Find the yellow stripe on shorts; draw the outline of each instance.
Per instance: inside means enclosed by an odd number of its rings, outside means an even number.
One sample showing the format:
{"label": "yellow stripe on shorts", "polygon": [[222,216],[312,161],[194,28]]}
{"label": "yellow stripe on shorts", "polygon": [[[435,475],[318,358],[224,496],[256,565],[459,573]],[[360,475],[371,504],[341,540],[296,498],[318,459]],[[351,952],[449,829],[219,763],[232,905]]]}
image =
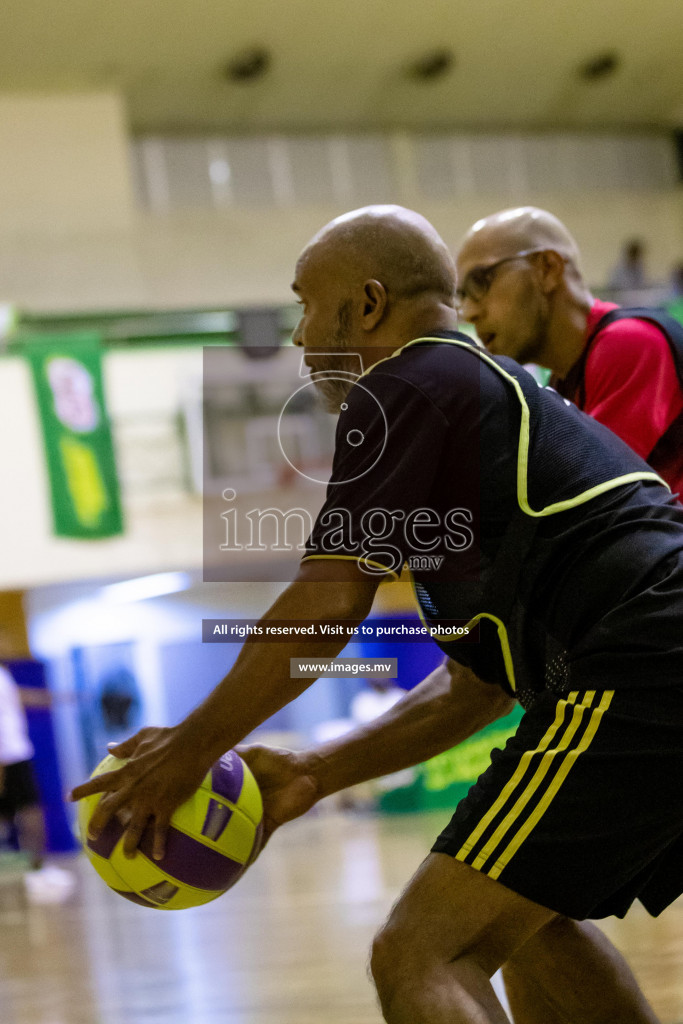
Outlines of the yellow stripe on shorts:
{"label": "yellow stripe on shorts", "polygon": [[[582,753],[588,748],[596,733],[605,712],[608,708],[614,695],[614,691],[606,691],[603,695],[599,705],[592,712],[588,726],[578,746],[569,752],[563,760],[552,782],[536,808],[516,834],[505,850],[498,858],[488,873],[490,877],[496,879],[548,808],[578,757]],[[591,691],[591,699],[595,692]]]}
{"label": "yellow stripe on shorts", "polygon": [[[456,857],[496,879],[541,818],[557,793],[579,755],[588,748],[613,697],[613,691],[605,691],[597,708],[592,708],[596,691],[586,691],[581,701],[577,690],[557,703],[555,719],[535,749],[524,753],[515,772],[491,807],[457,853]],[[545,783],[547,787],[538,804],[510,837],[510,833],[523,815],[526,807]],[[472,860],[470,856],[489,826],[505,811],[507,806],[508,812]],[[525,780],[534,756],[543,755],[531,779]],[[570,750],[570,746],[580,732],[588,714],[590,716],[577,744]],[[496,860],[488,870],[483,866],[495,856]]]}

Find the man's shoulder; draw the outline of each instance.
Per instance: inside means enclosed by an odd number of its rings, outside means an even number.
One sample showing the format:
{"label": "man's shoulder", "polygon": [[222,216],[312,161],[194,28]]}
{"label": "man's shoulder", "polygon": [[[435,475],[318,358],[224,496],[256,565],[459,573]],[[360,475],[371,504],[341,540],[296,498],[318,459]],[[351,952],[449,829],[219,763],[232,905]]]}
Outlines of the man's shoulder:
{"label": "man's shoulder", "polygon": [[482,366],[494,363],[511,361],[489,355],[471,336],[455,331],[440,331],[415,338],[399,349],[390,357],[375,364],[363,379],[391,376],[408,382],[430,377],[430,374],[444,375],[450,380],[455,377],[462,378],[478,378]]}
{"label": "man's shoulder", "polygon": [[449,420],[458,419],[472,411],[472,403],[501,401],[509,390],[504,382],[512,373],[523,376],[527,373],[517,364],[503,357],[492,357],[468,336],[454,332],[416,339],[402,348],[396,355],[378,364],[360,380],[361,385],[368,381],[369,388],[378,398],[381,393],[392,395],[396,404],[418,395],[445,414]]}
{"label": "man's shoulder", "polygon": [[392,357],[376,365],[378,369],[395,369],[410,364],[427,364],[440,361],[444,358],[467,359],[481,350],[479,345],[471,336],[455,330],[443,330],[426,333],[411,340],[396,351]]}
{"label": "man's shoulder", "polygon": [[377,364],[362,380],[372,377],[379,383],[380,379],[390,377],[418,387],[425,387],[431,393],[451,395],[472,391],[482,399],[490,392],[492,398],[501,398],[506,391],[511,396],[519,392],[519,384],[525,390],[538,391],[537,382],[525,367],[507,356],[490,354],[474,339],[464,334],[453,332],[420,338],[398,350],[394,357]]}
{"label": "man's shoulder", "polygon": [[595,323],[594,342],[589,353],[587,368],[603,367],[617,360],[623,365],[653,360],[659,364],[662,359],[666,360],[671,359],[670,346],[663,328],[653,321],[639,316],[625,316],[607,323],[600,328],[599,323],[607,311],[620,308],[610,304],[603,303],[607,310],[600,314]]}
{"label": "man's shoulder", "polygon": [[414,339],[395,351],[390,357],[380,360],[358,379],[361,384],[367,384],[371,389],[375,386],[389,386],[399,382],[409,386],[431,388],[436,384],[448,381],[451,387],[453,380],[476,373],[479,360],[475,357],[478,345],[470,338],[456,332],[436,332]]}

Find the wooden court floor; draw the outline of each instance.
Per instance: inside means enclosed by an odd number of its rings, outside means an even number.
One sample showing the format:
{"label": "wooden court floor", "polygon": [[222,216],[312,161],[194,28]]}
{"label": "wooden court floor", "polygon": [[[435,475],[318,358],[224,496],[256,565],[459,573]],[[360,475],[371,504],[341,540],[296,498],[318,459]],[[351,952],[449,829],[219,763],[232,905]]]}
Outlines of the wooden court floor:
{"label": "wooden court floor", "polygon": [[[367,951],[373,934],[405,882],[421,860],[447,815],[441,812],[389,817],[322,811],[284,828],[236,888],[207,907],[174,913],[142,909],[109,892],[82,857],[63,863],[77,873],[78,888],[69,902],[57,905],[27,905],[19,879],[0,884],[0,1024],[379,1024],[381,1019],[366,972]],[[682,900],[655,921],[636,908],[625,921],[607,920],[604,928],[626,955],[664,1024],[683,1021],[683,904]]]}

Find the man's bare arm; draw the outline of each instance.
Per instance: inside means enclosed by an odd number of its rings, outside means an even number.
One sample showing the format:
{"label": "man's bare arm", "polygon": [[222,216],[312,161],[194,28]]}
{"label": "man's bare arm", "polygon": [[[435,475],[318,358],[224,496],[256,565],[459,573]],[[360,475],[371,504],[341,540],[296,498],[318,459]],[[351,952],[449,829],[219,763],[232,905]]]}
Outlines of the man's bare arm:
{"label": "man's bare arm", "polygon": [[[290,657],[317,659],[336,656],[348,641],[348,636],[335,635],[323,641],[262,642],[255,636],[248,637],[233,668],[209,696],[176,727],[144,729],[111,751],[118,757],[131,759],[121,769],[103,774],[73,789],[72,799],[77,800],[97,792],[105,793],[90,821],[89,834],[95,838],[114,814],[120,814],[127,822],[124,850],[132,855],[148,822],[155,821],[155,857],[163,856],[166,831],[173,811],[194,792],[211,764],[224,752],[237,744],[252,730],[314,683],[313,679],[290,679]],[[258,623],[264,627],[274,620],[296,620],[304,624],[341,621],[358,625],[369,613],[379,580],[370,578],[353,563],[320,561],[305,563],[296,579]]]}
{"label": "man's bare arm", "polygon": [[291,751],[255,745],[238,748],[258,781],[264,801],[264,819],[266,839],[280,826],[308,811],[319,799],[352,785],[411,766],[453,747],[511,710],[516,702],[497,687],[483,683],[471,672],[452,661],[446,661],[382,716],[342,737],[309,750]]}
{"label": "man's bare arm", "polygon": [[324,796],[352,785],[414,765],[453,747],[511,710],[516,702],[497,687],[483,682],[469,670],[448,659],[383,715],[348,734],[305,753],[307,769],[316,781],[318,794]]}

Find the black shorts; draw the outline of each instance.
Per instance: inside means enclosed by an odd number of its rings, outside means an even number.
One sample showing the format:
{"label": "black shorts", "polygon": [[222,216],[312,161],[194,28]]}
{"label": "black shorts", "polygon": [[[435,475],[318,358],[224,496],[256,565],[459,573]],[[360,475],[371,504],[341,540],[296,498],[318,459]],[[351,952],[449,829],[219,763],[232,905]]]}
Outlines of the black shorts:
{"label": "black shorts", "polygon": [[4,779],[0,793],[0,817],[11,817],[20,809],[40,803],[40,798],[36,783],[31,761],[24,761],[5,766],[3,775]]}
{"label": "black shorts", "polygon": [[475,783],[436,842],[432,850],[456,857],[520,894],[559,913],[577,919],[623,916],[636,898],[655,916],[683,892],[683,686],[609,691],[575,691],[561,696],[545,691],[527,712],[503,750],[493,750],[489,767]]}

